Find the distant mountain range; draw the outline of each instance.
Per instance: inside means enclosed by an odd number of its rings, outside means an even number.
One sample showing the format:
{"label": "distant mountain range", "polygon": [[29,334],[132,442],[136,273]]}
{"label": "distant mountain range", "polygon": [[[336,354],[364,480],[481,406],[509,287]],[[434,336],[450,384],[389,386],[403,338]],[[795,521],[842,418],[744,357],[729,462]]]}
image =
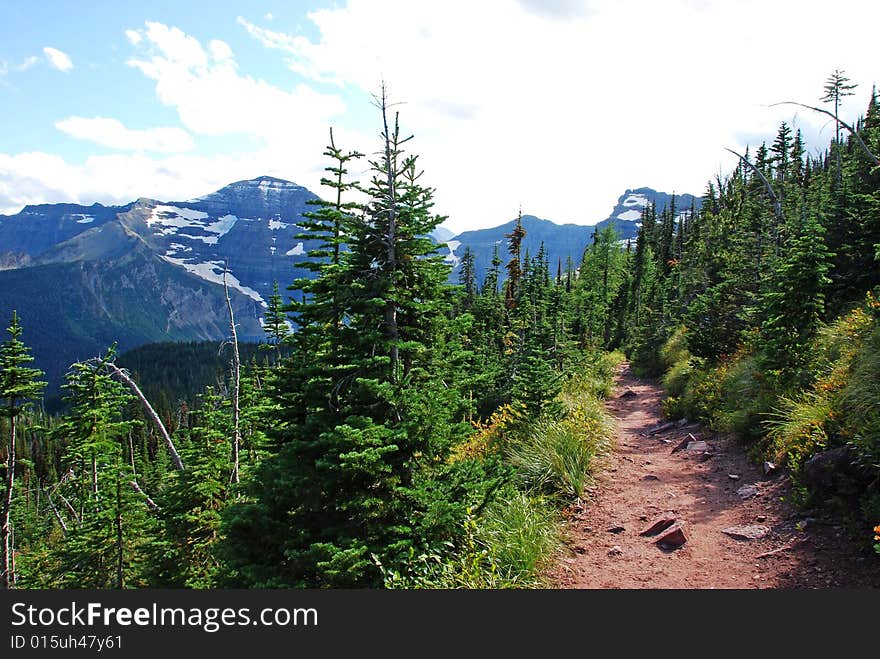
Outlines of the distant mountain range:
{"label": "distant mountain range", "polygon": [[[594,233],[612,222],[622,241],[634,240],[641,225],[642,211],[650,204],[654,204],[659,211],[672,205],[673,195],[644,187],[626,190],[619,198],[609,216],[594,226],[567,224],[561,225],[530,215],[523,215],[522,221],[526,234],[522,244],[523,253],[527,250],[534,257],[543,242],[553,273],[560,262],[564,268],[569,257],[577,267],[582,259],[584,251],[592,242]],[[470,248],[474,255],[477,282],[482,283],[490,266],[494,249],[497,244],[503,264],[509,260],[505,235],[513,229],[517,220],[513,219],[501,226],[473,231],[467,231],[446,239],[449,252],[446,260],[454,267],[449,280],[458,282],[460,260],[466,249]],[[684,194],[675,196],[675,204],[679,217],[693,207],[699,210],[702,198]]]}
{"label": "distant mountain range", "polygon": [[16,215],[0,216],[0,311],[4,327],[13,309],[18,310],[24,327],[24,339],[32,348],[38,365],[54,384],[60,382],[69,363],[98,354],[115,341],[122,350],[157,341],[221,340],[229,334],[224,292],[222,286],[224,265],[228,263],[227,279],[240,338],[254,340],[264,338],[260,322],[275,279],[283,290],[293,279],[306,273],[295,267],[299,259],[313,245],[295,239],[299,230],[295,223],[317,196],[299,185],[267,176],[252,180],[236,182],[206,196],[183,202],[164,202],[143,198],[124,206],[56,204],[28,206]]}
{"label": "distant mountain range", "polygon": [[[192,200],[167,202],[144,198],[122,206],[59,204],[30,205],[15,215],[0,216],[0,322],[5,328],[13,309],[18,311],[24,327],[23,339],[32,349],[38,367],[45,370],[55,392],[71,362],[94,356],[116,341],[120,352],[153,342],[221,340],[230,334],[222,281],[225,268],[240,339],[262,340],[262,317],[275,280],[284,294],[289,283],[308,272],[295,267],[315,244],[297,239],[297,223],[317,195],[294,183],[266,176],[236,182],[208,195]],[[552,266],[569,258],[578,263],[596,228],[554,222],[527,215],[522,218],[527,235],[522,246],[534,256],[543,241]],[[457,281],[460,258],[467,246],[474,252],[478,279],[482,282],[497,244],[502,261],[508,261],[505,235],[515,226],[512,220],[500,226],[456,235],[440,226],[433,234],[453,268],[449,280]],[[644,187],[622,194],[610,217],[599,224],[614,220],[624,239],[636,235],[641,210],[650,200],[662,207],[670,196]],[[684,194],[676,204],[688,209],[693,197]]]}

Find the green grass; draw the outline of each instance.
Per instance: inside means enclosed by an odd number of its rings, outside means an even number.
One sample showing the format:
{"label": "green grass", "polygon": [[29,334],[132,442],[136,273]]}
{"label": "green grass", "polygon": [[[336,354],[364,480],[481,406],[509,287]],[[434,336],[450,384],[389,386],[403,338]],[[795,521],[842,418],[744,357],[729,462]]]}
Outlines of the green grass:
{"label": "green grass", "polygon": [[523,491],[516,491],[508,497],[496,501],[487,509],[477,532],[479,538],[487,547],[499,570],[506,579],[521,585],[534,585],[541,583],[538,574],[553,558],[561,543],[561,522],[558,514],[548,500]]}

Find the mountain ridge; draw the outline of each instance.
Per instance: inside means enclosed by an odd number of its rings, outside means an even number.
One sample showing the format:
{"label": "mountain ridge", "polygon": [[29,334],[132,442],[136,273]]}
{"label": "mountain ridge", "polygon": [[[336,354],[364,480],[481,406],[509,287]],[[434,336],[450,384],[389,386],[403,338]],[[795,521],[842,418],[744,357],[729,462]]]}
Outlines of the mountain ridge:
{"label": "mountain ridge", "polygon": [[[164,201],[143,196],[123,205],[33,204],[12,215],[0,215],[0,311],[8,315],[15,308],[22,319],[26,337],[31,335],[37,364],[57,384],[70,362],[93,356],[115,341],[121,351],[160,341],[224,340],[229,332],[223,284],[225,273],[240,339],[262,340],[262,316],[276,280],[282,292],[295,278],[312,274],[296,266],[317,241],[300,240],[297,223],[319,196],[293,182],[266,175],[231,183],[211,193],[184,201]],[[598,225],[559,224],[533,215],[524,215],[523,253],[535,255],[543,242],[552,268],[570,259],[577,266]],[[508,260],[505,236],[515,225],[515,218],[496,227],[454,233],[441,226],[433,234],[451,266],[450,281],[457,281],[461,256],[469,246],[474,253],[478,282],[482,283],[496,244],[503,263]],[[609,218],[634,211],[633,194],[659,199],[668,194],[638,187],[622,195]],[[633,219],[616,218],[629,232],[637,222]]]}

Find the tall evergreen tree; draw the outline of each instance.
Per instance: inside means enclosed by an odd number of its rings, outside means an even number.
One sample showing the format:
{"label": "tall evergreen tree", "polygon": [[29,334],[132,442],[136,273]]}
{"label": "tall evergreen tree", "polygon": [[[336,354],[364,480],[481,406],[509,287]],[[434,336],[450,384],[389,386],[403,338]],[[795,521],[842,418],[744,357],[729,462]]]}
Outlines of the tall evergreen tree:
{"label": "tall evergreen tree", "polygon": [[835,138],[834,147],[837,165],[837,177],[840,178],[841,174],[840,134],[839,113],[839,108],[841,101],[844,97],[854,95],[853,90],[858,85],[850,84],[850,79],[846,76],[844,71],[836,69],[832,73],[826,80],[824,87],[824,93],[820,100],[824,102],[833,104],[833,113],[835,120]]}
{"label": "tall evergreen tree", "polygon": [[[447,449],[454,426],[449,415],[462,407],[449,398],[456,393],[442,386],[433,350],[442,336],[452,292],[446,281],[449,270],[428,235],[444,219],[431,213],[433,190],[422,185],[416,157],[405,153],[397,119],[389,121],[385,91],[378,100],[382,120],[381,147],[372,162],[364,216],[351,224],[349,251],[341,255],[338,272],[320,270],[319,286],[345,286],[338,296],[345,323],[315,328],[320,344],[334,343],[335,364],[320,377],[298,378],[295,358],[285,365],[276,384],[282,424],[277,424],[273,432],[278,452],[261,463],[252,487],[253,503],[234,507],[228,515],[226,557],[236,583],[269,586],[375,586],[380,578],[373,557],[385,564],[393,563],[411,547],[426,502],[422,488],[423,463],[430,464]],[[292,385],[305,387],[301,396],[288,398],[286,391]],[[309,313],[308,305],[317,303],[306,300],[301,311]],[[318,355],[317,366],[326,358],[326,350]]]}
{"label": "tall evergreen tree", "polygon": [[13,311],[11,322],[7,330],[9,337],[0,346],[0,401],[4,402],[0,410],[0,416],[7,419],[9,424],[9,434],[7,438],[5,469],[5,484],[2,507],[0,511],[0,534],[2,538],[2,561],[0,565],[0,588],[8,589],[15,587],[14,549],[11,543],[12,530],[11,520],[16,470],[16,442],[17,420],[31,400],[39,397],[46,383],[37,379],[43,375],[43,371],[25,366],[34,360],[27,347],[21,340],[22,328],[16,311]]}
{"label": "tall evergreen tree", "polygon": [[278,283],[276,280],[273,284],[273,292],[269,299],[264,319],[263,329],[275,351],[275,362],[276,366],[280,363],[281,357],[281,347],[285,340],[290,335],[290,329],[284,304],[278,288]]}
{"label": "tall evergreen tree", "polygon": [[522,247],[522,242],[526,235],[526,231],[522,226],[522,214],[520,210],[514,227],[510,233],[505,235],[508,240],[508,251],[510,255],[510,259],[506,265],[507,277],[505,284],[505,304],[508,309],[514,308],[518,304],[519,285],[523,270]]}

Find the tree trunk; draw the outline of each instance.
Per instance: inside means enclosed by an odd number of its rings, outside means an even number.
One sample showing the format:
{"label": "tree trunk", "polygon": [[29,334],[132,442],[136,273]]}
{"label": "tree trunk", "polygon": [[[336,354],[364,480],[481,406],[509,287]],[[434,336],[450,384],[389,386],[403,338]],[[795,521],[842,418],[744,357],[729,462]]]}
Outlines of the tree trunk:
{"label": "tree trunk", "polygon": [[46,495],[49,505],[53,512],[56,519],[64,532],[66,533],[68,529],[63,517],[53,502],[50,494],[47,489]]}
{"label": "tree trunk", "polygon": [[239,483],[240,443],[241,445],[239,400],[240,392],[240,358],[235,324],[232,306],[227,283],[228,263],[224,270],[223,282],[231,331],[233,351],[233,382],[232,401],[233,411],[232,464],[231,482]]}
{"label": "tree trunk", "polygon": [[13,494],[15,464],[16,416],[10,413],[10,436],[7,453],[6,480],[6,491],[4,495],[2,514],[2,551],[2,565],[0,565],[0,588],[9,589],[14,586],[14,572],[11,541],[11,506]]}
{"label": "tree trunk", "polygon": [[123,537],[122,514],[121,480],[118,472],[119,466],[117,463],[116,486],[116,531],[117,553],[117,563],[116,567],[117,577],[117,589],[124,589],[124,558]]}
{"label": "tree trunk", "polygon": [[162,436],[163,440],[171,455],[173,463],[178,470],[184,470],[184,466],[180,457],[164,425],[152,406],[136,384],[124,371],[119,369],[113,362],[104,362],[118,378],[129,387],[142,404],[148,416],[156,426]]}
{"label": "tree trunk", "polygon": [[[387,117],[387,101],[385,87],[383,83],[382,90],[381,108],[383,119],[385,146],[385,160],[388,191],[388,201],[387,259],[393,286],[397,267],[396,252],[396,226],[397,218],[395,177],[396,171],[396,158],[392,158],[391,143],[391,137],[389,133]],[[391,345],[390,352],[392,381],[397,381],[399,354],[398,340],[399,336],[397,321],[396,304],[393,300],[389,300],[386,304],[385,316],[386,324]]]}

